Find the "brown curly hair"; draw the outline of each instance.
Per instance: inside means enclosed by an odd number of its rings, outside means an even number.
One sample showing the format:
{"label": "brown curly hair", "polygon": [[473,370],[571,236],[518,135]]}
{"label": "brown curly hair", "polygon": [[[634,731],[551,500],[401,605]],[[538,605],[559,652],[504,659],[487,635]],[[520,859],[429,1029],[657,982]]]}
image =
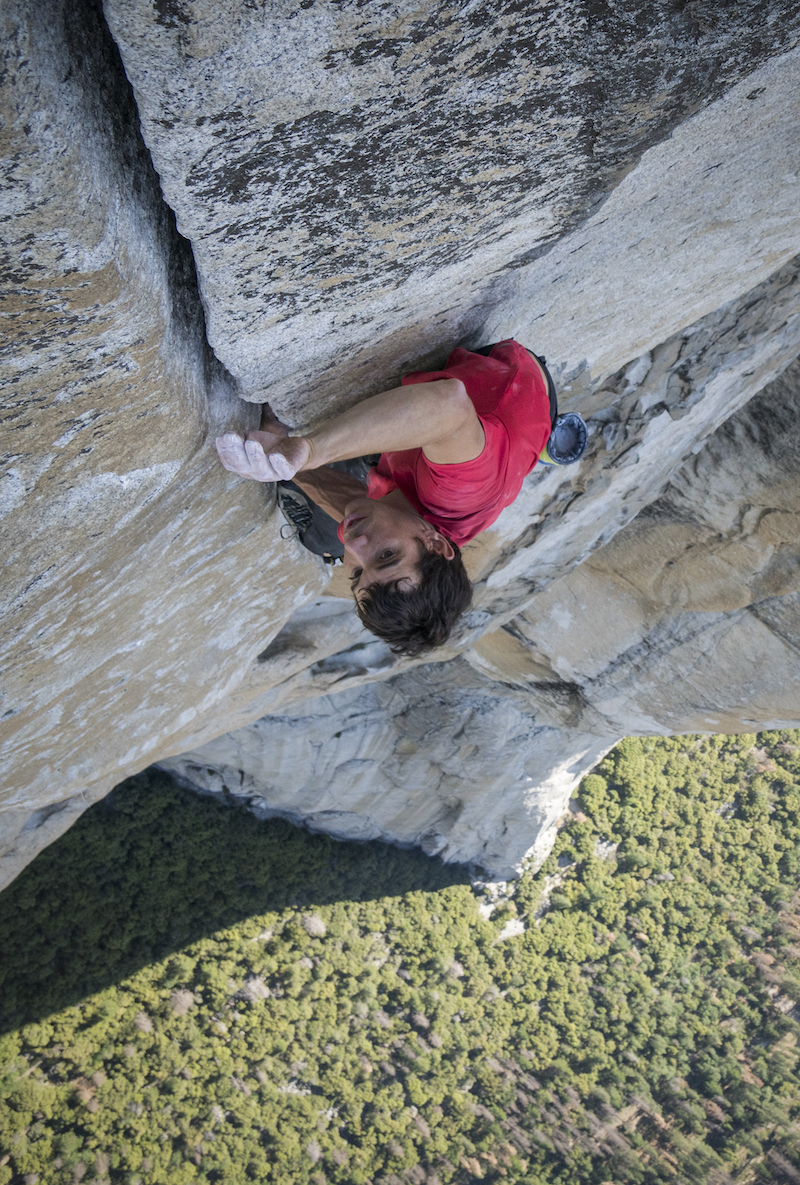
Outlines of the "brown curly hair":
{"label": "brown curly hair", "polygon": [[426,549],[422,540],[418,540],[422,553],[418,564],[419,584],[411,590],[400,590],[395,581],[384,584],[374,583],[365,589],[356,604],[357,613],[365,627],[389,644],[394,653],[414,657],[440,646],[447,641],[458,618],[471,606],[472,588],[457,546],[452,544],[455,556],[449,560],[435,552]]}

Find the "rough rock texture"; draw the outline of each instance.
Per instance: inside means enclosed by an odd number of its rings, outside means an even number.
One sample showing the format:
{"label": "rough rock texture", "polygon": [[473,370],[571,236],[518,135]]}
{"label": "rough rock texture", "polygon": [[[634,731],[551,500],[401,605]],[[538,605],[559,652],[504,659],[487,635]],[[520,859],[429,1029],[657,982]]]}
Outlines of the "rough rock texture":
{"label": "rough rock texture", "polygon": [[[474,608],[458,638],[436,656],[442,662],[479,644],[481,637],[510,621],[551,583],[560,580],[589,558],[659,495],[670,475],[734,409],[772,377],[800,348],[800,288],[797,265],[794,261],[752,292],[685,330],[607,380],[584,403],[591,433],[589,450],[579,466],[559,471],[535,468],[514,505],[503,512],[496,524],[465,549],[465,560],[476,587]],[[228,719],[241,725],[314,696],[390,677],[413,665],[392,655],[386,646],[364,631],[350,610],[345,574],[339,569],[327,591],[340,593],[336,600],[327,595],[297,613],[262,653],[226,706]],[[602,406],[592,415],[592,400]]]}
{"label": "rough rock texture", "polygon": [[577,778],[611,746],[607,738],[547,725],[555,713],[538,710],[527,695],[506,689],[476,673],[462,658],[446,664],[431,664],[381,683],[314,698],[286,713],[264,719],[162,765],[186,783],[210,792],[226,791],[246,800],[258,815],[282,814],[345,839],[383,838],[419,846],[448,860],[473,862],[497,875],[509,877],[527,856],[544,857]]}
{"label": "rough rock texture", "polygon": [[[453,10],[398,4],[306,3],[298,7],[106,0],[111,38],[96,0],[13,0],[3,8],[4,58],[4,452],[0,491],[6,549],[2,648],[4,785],[0,794],[0,848],[6,881],[96,797],[149,762],[171,760],[196,782],[229,788],[343,834],[384,834],[506,873],[530,850],[541,855],[578,774],[622,732],[796,722],[793,614],[791,456],[765,453],[746,405],[778,377],[800,352],[797,93],[800,88],[797,5],[697,2],[670,13],[650,6],[467,4]],[[459,338],[474,344],[512,333],[545,353],[560,380],[562,406],[580,409],[591,424],[590,450],[578,468],[531,474],[518,501],[467,550],[477,605],[457,639],[422,671],[364,633],[342,596],[341,582],[282,532],[268,492],[222,472],[209,445],[219,426],[252,424],[261,391],[294,423],[307,423],[395,380],[403,368],[439,359]],[[560,628],[579,603],[595,623],[589,634]],[[712,504],[739,506],[740,518],[702,517]],[[738,656],[769,652],[757,675]],[[765,458],[751,473],[751,435]],[[709,494],[718,468],[728,484]]]}
{"label": "rough rock texture", "polygon": [[256,653],[297,605],[324,585],[315,563],[294,552],[288,562],[279,552],[279,526],[264,491],[231,479],[214,463],[207,436],[222,419],[246,415],[221,367],[207,350],[189,249],[179,238],[138,135],[134,106],[113,45],[96,34],[103,16],[71,3],[3,5],[4,106],[3,281],[3,463],[0,492],[4,548],[2,667],[4,880],[126,774],[171,750],[191,720],[213,721],[213,709],[242,667],[241,647],[251,642]]}
{"label": "rough rock texture", "polygon": [[[545,855],[554,827],[579,779],[620,736],[633,733],[741,731],[795,726],[800,718],[800,363],[722,426],[700,452],[674,475],[665,492],[600,551],[531,600],[527,609],[498,631],[488,632],[460,658],[395,676],[386,682],[306,700],[166,763],[166,767],[193,786],[243,797],[258,814],[283,813],[302,818],[311,827],[351,838],[382,837],[420,845],[451,860],[472,860],[494,876],[509,877],[528,858]],[[370,677],[370,670],[357,671],[358,651],[350,650],[350,678]],[[296,650],[301,623],[285,627],[284,642],[294,634]]]}
{"label": "rough rock texture", "polygon": [[796,258],[756,288],[677,333],[565,405],[578,406],[590,426],[590,445],[580,465],[562,471],[537,468],[528,478],[520,498],[492,527],[494,553],[491,566],[481,583],[477,604],[495,617],[517,610],[531,590],[562,576],[607,541],[660,493],[666,481],[683,460],[697,452],[716,428],[789,364],[800,348],[800,286]]}
{"label": "rough rock texture", "polygon": [[[105,0],[105,10],[135,92],[144,135],[180,230],[192,241],[212,346],[249,398],[261,399],[264,389],[289,418],[314,420],[326,406],[379,388],[398,373],[488,324],[525,330],[560,366],[593,359],[604,339],[610,370],[762,280],[796,250],[796,191],[785,183],[787,144],[796,145],[797,65],[770,61],[797,44],[798,5],[754,0],[733,10],[721,0],[664,9],[639,0],[624,6],[579,2],[525,6],[510,0],[477,0],[448,7],[411,2],[274,4],[256,14],[250,1],[151,4],[149,0]],[[562,302],[541,334],[536,323],[564,266],[520,269],[575,227],[651,144],[659,158],[635,184],[621,185],[615,214],[599,244],[575,258],[555,291]],[[634,316],[612,320],[606,297],[624,276]],[[688,114],[731,93],[672,143],[664,139]],[[711,274],[687,303],[700,243]]]}
{"label": "rough rock texture", "polygon": [[800,364],[796,364],[716,432],[706,446],[673,476],[665,492],[601,550],[567,576],[533,597],[525,611],[500,631],[483,637],[468,657],[484,674],[519,686],[547,684],[572,689],[577,707],[575,726],[622,733],[738,731],[795,726],[800,716]]}

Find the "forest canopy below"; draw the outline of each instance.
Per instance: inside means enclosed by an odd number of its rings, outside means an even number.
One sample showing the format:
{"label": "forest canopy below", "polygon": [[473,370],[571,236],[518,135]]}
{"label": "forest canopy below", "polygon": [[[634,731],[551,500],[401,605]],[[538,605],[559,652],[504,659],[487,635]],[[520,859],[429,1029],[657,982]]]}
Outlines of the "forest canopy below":
{"label": "forest canopy below", "polygon": [[749,736],[626,739],[583,781],[574,807],[544,868],[526,873],[494,902],[458,868],[379,844],[342,844],[186,792],[155,770],[131,779],[90,810],[0,896],[0,1185],[275,1183],[279,1185],[446,1185],[477,1180],[538,1185],[764,1182],[800,1182],[800,1010],[800,731]]}

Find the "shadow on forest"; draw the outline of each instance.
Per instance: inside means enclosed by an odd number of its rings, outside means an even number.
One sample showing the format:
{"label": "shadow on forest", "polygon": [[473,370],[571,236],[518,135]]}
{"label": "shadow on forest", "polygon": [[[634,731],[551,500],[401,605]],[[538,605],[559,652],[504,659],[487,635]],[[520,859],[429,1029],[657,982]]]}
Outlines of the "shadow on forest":
{"label": "shadow on forest", "polygon": [[447,865],[416,850],[402,850],[383,843],[344,843],[307,832],[280,819],[259,821],[242,807],[231,807],[182,789],[162,771],[149,770],[119,785],[108,797],[88,810],[66,834],[40,854],[0,896],[0,1032],[36,1021],[120,980],[198,939],[254,915],[296,907],[375,899],[419,890],[432,891],[469,881],[464,866]]}

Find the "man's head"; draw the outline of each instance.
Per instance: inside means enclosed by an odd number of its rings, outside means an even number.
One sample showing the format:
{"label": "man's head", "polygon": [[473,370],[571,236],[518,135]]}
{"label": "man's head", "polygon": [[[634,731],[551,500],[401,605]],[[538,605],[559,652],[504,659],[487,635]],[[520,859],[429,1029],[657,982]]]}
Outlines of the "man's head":
{"label": "man's head", "polygon": [[457,546],[419,515],[399,493],[395,491],[381,499],[358,498],[347,506],[342,528],[345,547],[345,563],[349,569],[358,614],[365,626],[389,644],[395,652],[413,656],[441,645],[446,641],[457,619],[471,605],[472,589]]}

